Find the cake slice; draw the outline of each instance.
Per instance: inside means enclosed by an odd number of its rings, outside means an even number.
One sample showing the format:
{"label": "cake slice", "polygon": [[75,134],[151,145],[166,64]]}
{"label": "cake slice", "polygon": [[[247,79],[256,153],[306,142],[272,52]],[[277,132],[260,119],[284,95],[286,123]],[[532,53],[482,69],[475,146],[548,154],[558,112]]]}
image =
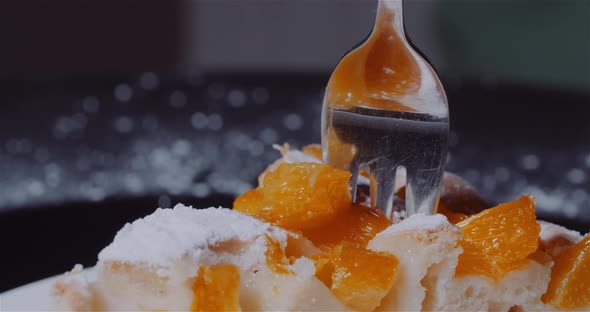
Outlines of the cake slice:
{"label": "cake slice", "polygon": [[391,253],[399,259],[398,276],[394,286],[389,293],[383,300],[378,310],[385,311],[422,311],[422,303],[426,295],[426,288],[422,285],[422,281],[429,272],[432,277],[432,290],[441,288],[440,282],[452,278],[458,255],[463,250],[456,245],[462,235],[460,230],[448,222],[444,216],[440,215],[429,216],[418,214],[410,217],[397,224],[391,226],[375,236],[369,243],[367,248],[372,250]]}
{"label": "cake slice", "polygon": [[388,220],[380,211],[351,200],[348,182],[350,173],[320,163],[317,147],[300,152],[283,147],[283,157],[268,168],[260,177],[260,185],[236,199],[233,210],[218,208],[198,210],[179,205],[171,209],[159,209],[151,215],[126,225],[100,254],[93,276],[77,266],[55,284],[56,305],[60,310],[209,311],[511,311],[586,309],[590,307],[590,284],[585,276],[590,275],[590,238],[556,225],[536,220],[534,199],[530,196],[489,208],[473,188],[467,185],[457,176],[449,175],[437,214],[428,216],[420,214]]}
{"label": "cake slice", "polygon": [[421,282],[426,289],[427,295],[422,307],[422,311],[509,311],[514,308],[541,302],[540,298],[546,290],[550,277],[550,269],[552,262],[547,259],[542,262],[531,260],[521,269],[511,271],[501,278],[496,280],[481,275],[453,276],[454,271],[451,266],[437,264],[430,268],[427,275]]}
{"label": "cake slice", "polygon": [[[200,310],[195,293],[198,288],[199,274],[210,273],[204,277],[210,287],[215,281],[215,276],[221,276],[217,281],[225,283],[229,276],[238,280],[238,289],[226,289],[225,294],[238,293],[236,306],[244,310],[347,310],[315,276],[314,262],[304,256],[319,252],[316,248],[299,235],[284,230],[235,211],[219,208],[198,210],[179,205],[172,209],[159,209],[151,215],[127,225],[119,231],[113,242],[99,254],[95,277],[90,279],[78,265],[55,284],[56,306],[64,310],[77,311],[99,310],[106,311],[125,310],[142,311],[175,310],[179,311]],[[224,303],[232,299],[231,295],[220,298],[219,302]]]}
{"label": "cake slice", "polygon": [[395,254],[400,261],[398,284],[404,288],[394,288],[379,308],[383,310],[462,311],[468,310],[494,311],[554,309],[543,304],[542,297],[546,292],[551,278],[552,256],[556,256],[556,251],[571,246],[582,238],[579,233],[542,221],[537,224],[532,197],[524,196],[518,200],[498,206],[468,217],[454,226],[441,215],[428,216],[415,215],[381,232],[369,243],[368,248]]}
{"label": "cake slice", "polygon": [[53,290],[53,294],[56,299],[54,306],[56,311],[89,311],[94,310],[97,305],[94,301],[97,300],[93,294],[92,287],[90,281],[95,279],[94,272],[83,272],[83,266],[77,263],[71,271],[65,273],[55,284]]}
{"label": "cake slice", "polygon": [[[343,302],[320,277],[314,259],[322,253],[303,237],[237,212],[219,208],[198,210],[178,205],[173,209],[158,209],[154,214],[127,225],[119,232],[112,243],[100,253],[95,274],[89,274],[78,265],[55,284],[56,306],[59,310],[78,311],[100,310],[104,311],[127,310],[142,311],[171,310],[324,311],[340,311],[351,310],[351,302]],[[375,306],[377,311],[514,311],[560,310],[552,306],[543,304],[540,299],[547,287],[550,276],[551,258],[541,250],[531,255],[521,267],[509,271],[498,280],[479,274],[455,275],[462,250],[463,232],[461,228],[448,222],[444,215],[414,215],[398,223],[391,225],[369,241],[366,248],[367,252],[388,253],[396,258],[396,274],[385,295]],[[354,291],[347,293],[354,296],[355,283],[362,281],[362,275],[342,284]],[[379,267],[376,262],[375,272],[387,272],[388,267]],[[542,223],[542,227],[555,228],[552,224]],[[541,240],[542,246],[551,240]],[[578,237],[570,237],[574,241],[579,241]],[[562,232],[572,234],[563,228]]]}
{"label": "cake slice", "polygon": [[394,287],[384,300],[378,310],[385,311],[507,311],[514,306],[524,306],[539,302],[547,287],[549,281],[552,262],[548,256],[541,253],[526,261],[520,269],[510,271],[498,279],[476,274],[457,276],[456,271],[460,254],[464,251],[459,244],[463,232],[457,227],[449,223],[443,215],[426,216],[422,215],[414,215],[399,223],[394,225],[380,233],[369,243],[368,248],[373,250],[390,252],[398,258],[400,262],[397,284],[401,287]]}

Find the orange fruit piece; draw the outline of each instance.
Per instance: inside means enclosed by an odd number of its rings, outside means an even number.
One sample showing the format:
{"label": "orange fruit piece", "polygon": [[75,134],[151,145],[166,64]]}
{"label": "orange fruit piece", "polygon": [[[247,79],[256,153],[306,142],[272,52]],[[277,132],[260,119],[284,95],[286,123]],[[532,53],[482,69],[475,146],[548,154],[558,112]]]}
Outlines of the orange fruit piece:
{"label": "orange fruit piece", "polygon": [[249,214],[266,221],[291,230],[302,230],[321,226],[332,220],[334,216],[351,207],[351,199],[348,181],[351,175],[349,172],[333,168],[327,165],[306,162],[289,164],[283,162],[275,170],[265,174],[262,187],[255,190],[249,191],[234,202],[234,210]]}
{"label": "orange fruit piece", "polygon": [[325,285],[329,288],[333,287],[332,286],[332,275],[334,271],[334,266],[332,261],[330,257],[332,250],[326,250],[325,249],[326,253],[321,253],[314,255],[310,257],[314,262],[316,270],[315,276]]}
{"label": "orange fruit piece", "polygon": [[191,307],[191,311],[241,311],[239,300],[240,274],[238,269],[235,265],[227,264],[218,264],[220,265],[209,266],[201,265],[195,278],[193,285],[194,298]]}
{"label": "orange fruit piece", "polygon": [[390,254],[371,251],[350,243],[342,243],[334,248],[328,253],[315,257],[316,269],[316,275],[325,285],[331,289],[332,293],[350,308],[361,311],[371,311],[378,307],[381,301],[390,290],[394,282],[399,262],[396,257]]}
{"label": "orange fruit piece", "polygon": [[318,159],[318,160],[322,160],[322,158],[323,158],[321,145],[317,144],[310,144],[310,145],[303,146],[301,150],[303,153]]}
{"label": "orange fruit piece", "polygon": [[241,212],[245,214],[256,216],[261,208],[263,197],[262,193],[260,189],[253,189],[248,191],[236,199],[233,204],[233,209]]}
{"label": "orange fruit piece", "polygon": [[527,263],[527,257],[537,250],[539,243],[540,226],[536,223],[535,204],[532,196],[522,196],[520,199],[499,205],[476,214],[456,224],[463,232],[463,237],[459,244],[464,250],[459,256],[459,261],[456,270],[456,275],[479,274],[495,278],[499,278],[507,272],[521,267]]}
{"label": "orange fruit piece", "polygon": [[391,225],[393,223],[384,216],[380,210],[371,208],[356,204],[354,204],[351,209],[348,209],[338,215],[328,223],[321,227],[302,231],[303,235],[319,247],[324,247],[337,245],[343,241],[353,242],[364,247],[375,235]]}
{"label": "orange fruit piece", "polygon": [[[337,141],[338,139],[337,135],[330,128],[329,135],[331,136],[331,140],[328,140],[332,143],[337,142],[334,147],[342,149],[348,151],[342,154],[337,152],[334,154],[343,155],[349,155],[342,160],[332,159],[332,161],[340,162],[350,162],[350,156],[352,150],[352,156],[356,153],[355,149],[349,144],[345,144],[341,142]],[[310,144],[310,145],[303,146],[301,150],[303,153],[318,159],[322,161],[323,159],[322,149],[321,145],[317,144]],[[360,175],[369,178],[369,173],[362,168],[361,168],[359,172]]]}
{"label": "orange fruit piece", "polygon": [[551,279],[547,291],[542,298],[544,302],[552,305],[561,309],[569,309],[590,308],[590,234],[587,234],[582,240],[575,245],[568,248],[554,258],[554,265],[551,272]]}
{"label": "orange fruit piece", "polygon": [[287,265],[292,264],[286,256],[284,251],[281,247],[279,242],[274,240],[269,236],[265,234],[266,240],[266,245],[267,249],[265,253],[266,262],[271,271],[278,274],[293,274],[293,271],[287,268]]}

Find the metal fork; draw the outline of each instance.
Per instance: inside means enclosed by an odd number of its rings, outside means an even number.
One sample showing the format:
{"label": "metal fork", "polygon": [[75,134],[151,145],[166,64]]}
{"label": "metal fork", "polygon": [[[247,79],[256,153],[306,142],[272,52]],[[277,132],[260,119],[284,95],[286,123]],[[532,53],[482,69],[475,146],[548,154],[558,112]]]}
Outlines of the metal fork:
{"label": "metal fork", "polygon": [[439,79],[432,68],[409,44],[404,34],[402,0],[379,0],[375,25],[371,34],[362,44],[352,50],[340,60],[329,81],[323,102],[322,117],[322,146],[324,161],[333,166],[349,171],[353,174],[351,181],[353,201],[356,197],[356,189],[360,167],[366,165],[370,170],[371,206],[381,209],[391,220],[395,216],[392,203],[397,168],[403,167],[407,171],[405,211],[396,211],[401,217],[419,213],[434,214],[437,205],[446,161],[449,124],[447,100]]}

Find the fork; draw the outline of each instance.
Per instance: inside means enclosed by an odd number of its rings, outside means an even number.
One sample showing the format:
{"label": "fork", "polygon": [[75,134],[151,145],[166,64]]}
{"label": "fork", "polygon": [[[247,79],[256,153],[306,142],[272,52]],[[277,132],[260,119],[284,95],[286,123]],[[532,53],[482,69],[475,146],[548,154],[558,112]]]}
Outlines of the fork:
{"label": "fork", "polygon": [[[447,100],[441,82],[432,68],[410,45],[404,34],[402,0],[379,0],[374,28],[368,38],[357,47],[348,52],[337,65],[328,83],[323,101],[322,114],[322,146],[324,163],[352,172],[350,181],[353,202],[355,198],[360,167],[370,168],[370,196],[371,206],[380,209],[389,219],[399,219],[417,213],[434,214],[438,203],[441,182],[446,162],[449,121]],[[405,208],[398,205],[394,208],[393,201],[397,168],[405,168],[406,174]]]}

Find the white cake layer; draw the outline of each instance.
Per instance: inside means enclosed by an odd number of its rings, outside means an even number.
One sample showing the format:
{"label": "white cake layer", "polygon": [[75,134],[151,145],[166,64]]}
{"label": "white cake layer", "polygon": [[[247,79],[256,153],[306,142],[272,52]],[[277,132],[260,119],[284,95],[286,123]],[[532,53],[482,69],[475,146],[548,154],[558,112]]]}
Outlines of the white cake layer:
{"label": "white cake layer", "polygon": [[[172,209],[158,209],[153,214],[125,225],[116,235],[114,241],[99,253],[99,262],[114,261],[164,267],[169,266],[172,261],[184,256],[190,256],[198,259],[209,255],[215,258],[215,253],[208,253],[209,247],[215,247],[222,243],[230,241],[248,242],[254,248],[264,251],[266,242],[264,234],[284,244],[289,233],[249,216],[225,208],[211,208],[198,210],[179,204]],[[253,265],[252,261],[244,259],[244,266]],[[207,263],[217,263],[219,259],[207,259]]]}

